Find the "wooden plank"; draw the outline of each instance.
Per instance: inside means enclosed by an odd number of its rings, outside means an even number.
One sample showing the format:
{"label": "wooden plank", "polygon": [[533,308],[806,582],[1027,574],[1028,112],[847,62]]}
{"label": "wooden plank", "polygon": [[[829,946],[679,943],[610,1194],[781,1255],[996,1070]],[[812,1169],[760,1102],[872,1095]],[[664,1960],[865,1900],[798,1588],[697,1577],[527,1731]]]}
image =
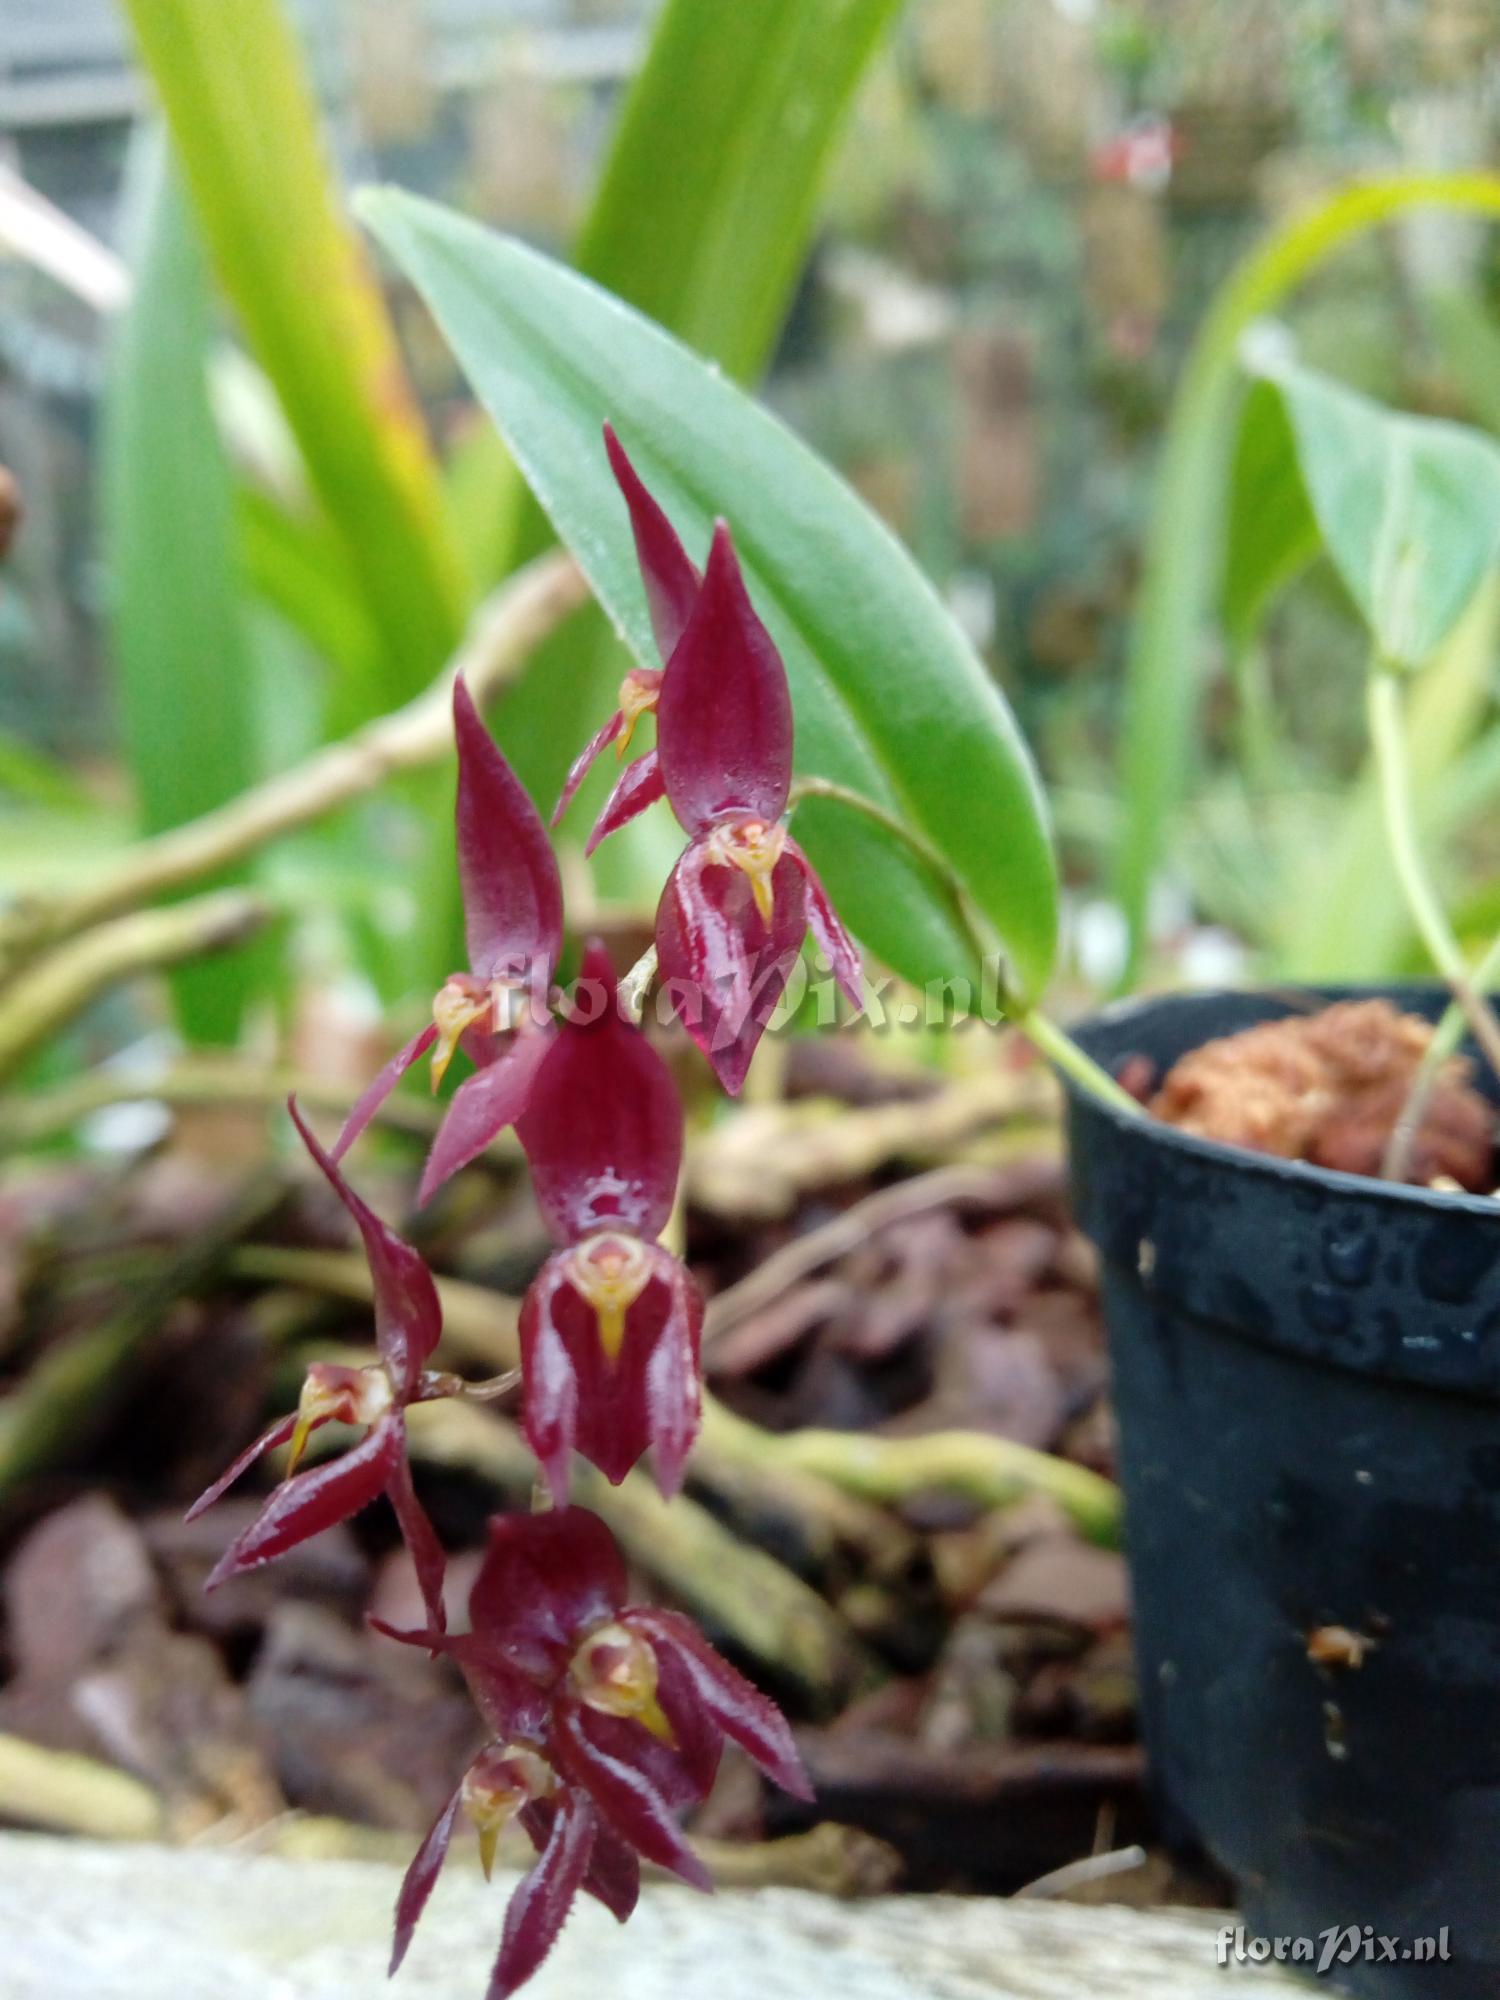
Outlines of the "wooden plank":
{"label": "wooden plank", "polygon": [[[538,2000],[746,2000],[1042,2000],[1222,2000],[1226,1977],[1251,2000],[1306,1992],[1283,1972],[1218,1965],[1219,1915],[976,1898],[892,1897],[845,1903],[782,1888],[709,1897],[653,1882],[625,1932],[586,1898],[527,1995]],[[0,1986],[7,2000],[353,2000],[382,1994],[398,1869],[366,1862],[299,1862],[218,1850],[175,1850],[0,1835]],[[487,1885],[456,1854],[428,1909],[391,2000],[482,2000],[512,1877]]]}

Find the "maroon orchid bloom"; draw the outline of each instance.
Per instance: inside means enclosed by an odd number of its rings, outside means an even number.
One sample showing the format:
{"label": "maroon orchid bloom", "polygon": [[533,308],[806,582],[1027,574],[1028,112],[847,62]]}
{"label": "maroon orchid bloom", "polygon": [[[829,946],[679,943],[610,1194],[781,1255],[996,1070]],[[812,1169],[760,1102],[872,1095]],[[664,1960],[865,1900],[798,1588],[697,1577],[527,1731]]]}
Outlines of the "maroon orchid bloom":
{"label": "maroon orchid bloom", "polygon": [[545,1959],[579,1890],[587,1890],[624,1922],[636,1904],[640,1856],[707,1890],[711,1880],[681,1833],[677,1815],[707,1796],[725,1739],[736,1741],[773,1780],[804,1800],[811,1795],[787,1725],[777,1709],[722,1659],[681,1614],[626,1605],[626,1567],[606,1526],[592,1513],[572,1507],[544,1515],[496,1518],[470,1601],[471,1632],[453,1637],[434,1631],[388,1635],[454,1656],[493,1735],[434,1824],[407,1873],[398,1901],[393,1970],[400,1964],[439,1871],[460,1811],[475,1824],[487,1873],[502,1826],[517,1819],[541,1856],[512,1897],[487,2000],[506,2000]]}
{"label": "maroon orchid bloom", "polygon": [[[418,1252],[387,1227],[347,1184],[333,1160],[304,1123],[293,1098],[288,1109],[307,1148],[360,1230],[372,1279],[378,1363],[363,1368],[316,1363],[308,1370],[297,1411],[271,1425],[194,1504],[186,1518],[195,1519],[271,1449],[290,1444],[287,1475],[253,1522],[230,1545],[207,1580],[208,1589],[258,1567],[356,1513],[383,1493],[391,1501],[417,1574],[431,1622],[441,1628],[444,1557],[436,1535],[415,1494],[406,1453],[405,1410],[412,1405],[456,1392],[457,1379],[425,1369],[441,1335],[441,1311],[433,1277]],[[365,1428],[364,1440],[340,1457],[300,1473],[296,1469],[312,1432],[333,1420]]]}
{"label": "maroon orchid bloom", "polygon": [[773,641],[750,602],[728,527],[718,522],[697,602],[663,677],[657,720],[661,769],[667,797],[691,841],[668,880],[658,910],[656,933],[659,969],[675,1011],[729,1093],[739,1094],[752,1054],[786,985],[809,928],[853,1006],[863,1005],[860,957],[805,854],[783,825],[791,784],[793,717],[785,669]]}
{"label": "maroon orchid bloom", "polygon": [[563,914],[560,878],[546,830],[528,796],[487,731],[461,678],[454,684],[453,711],[458,760],[456,815],[457,851],[470,970],[451,975],[433,999],[433,1020],[386,1065],[355,1105],[332,1152],[341,1159],[406,1071],[431,1050],[433,1087],[437,1089],[458,1046],[475,1062],[477,1072],[457,1091],[429,1154],[419,1192],[420,1201],[480,1153],[520,1113],[552,1034],[547,1004],[562,937]]}
{"label": "maroon orchid bloom", "polygon": [[[653,630],[663,662],[668,661],[691,615],[701,579],[665,513],[641,481],[610,424],[604,424],[604,437],[611,468],[628,507]],[[634,667],[622,681],[617,709],[583,749],[570,769],[551,822],[555,827],[591,768],[611,742],[623,759],[640,716],[657,708],[662,678],[661,669]],[[590,833],[584,852],[591,856],[601,841],[664,795],[658,752],[653,747],[623,771]]]}
{"label": "maroon orchid bloom", "polygon": [[701,1418],[698,1365],[702,1299],[686,1268],[656,1240],[672,1209],[682,1149],[682,1110],[671,1076],[640,1030],[623,1017],[607,952],[596,940],[587,951],[569,1017],[558,1030],[517,1127],[544,1219],[562,1248],[549,1258],[525,1295],[520,1321],[526,1434],[559,1504],[566,1500],[570,1453],[576,1448],[616,1484],[653,1445],[657,1480],[666,1495],[676,1491]]}

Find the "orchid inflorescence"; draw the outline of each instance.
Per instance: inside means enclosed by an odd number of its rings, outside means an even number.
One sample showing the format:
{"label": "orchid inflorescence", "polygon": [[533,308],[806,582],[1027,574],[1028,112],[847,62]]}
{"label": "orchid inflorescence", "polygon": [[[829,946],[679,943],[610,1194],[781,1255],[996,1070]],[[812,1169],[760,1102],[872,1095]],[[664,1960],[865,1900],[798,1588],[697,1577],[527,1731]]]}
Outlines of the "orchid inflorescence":
{"label": "orchid inflorescence", "polygon": [[[660,1240],[674,1205],[684,1136],[681,1104],[669,1070],[638,1024],[601,942],[590,942],[570,993],[553,986],[563,948],[563,891],[547,831],[458,680],[454,689],[457,856],[469,962],[434,995],[431,1022],[377,1075],[327,1151],[291,1103],[298,1134],[362,1235],[374,1303],[376,1363],[310,1367],[296,1409],[256,1439],[193,1507],[200,1513],[267,1452],[288,1446],[286,1477],[210,1574],[211,1589],[388,1497],[422,1591],[425,1625],[389,1635],[454,1660],[489,1733],[416,1855],[398,1897],[392,1972],[403,1959],[461,1816],[474,1824],[487,1874],[501,1829],[514,1820],[539,1856],[512,1896],[487,2000],[511,1995],[544,1960],[580,1890],[624,1920],[635,1906],[642,1858],[703,1889],[711,1886],[676,1817],[706,1797],[726,1738],[797,1797],[811,1796],[785,1719],[676,1611],[627,1604],[625,1564],[604,1522],[568,1502],[575,1450],[617,1485],[649,1450],[662,1493],[676,1493],[700,1423],[701,1295],[685,1266]],[[627,673],[616,709],[571,768],[554,821],[611,742],[622,756],[642,715],[655,713],[657,743],[621,770],[587,850],[664,796],[688,837],[656,913],[655,947],[667,1005],[735,1094],[810,930],[853,1004],[861,1003],[860,958],[784,821],[790,798],[793,720],[784,664],[751,603],[727,525],[718,523],[701,572],[607,425],[605,447],[627,506],[662,666]],[[462,1633],[447,1629],[442,1545],[416,1494],[407,1454],[407,1411],[470,1386],[430,1365],[443,1332],[439,1290],[421,1255],[377,1217],[344,1178],[341,1161],[405,1072],[430,1054],[435,1089],[460,1049],[475,1068],[454,1095],[425,1164],[420,1200],[514,1126],[555,1248],[527,1290],[520,1317],[523,1428],[552,1509],[493,1520]],[[364,1432],[343,1455],[300,1469],[311,1433],[335,1421]]]}

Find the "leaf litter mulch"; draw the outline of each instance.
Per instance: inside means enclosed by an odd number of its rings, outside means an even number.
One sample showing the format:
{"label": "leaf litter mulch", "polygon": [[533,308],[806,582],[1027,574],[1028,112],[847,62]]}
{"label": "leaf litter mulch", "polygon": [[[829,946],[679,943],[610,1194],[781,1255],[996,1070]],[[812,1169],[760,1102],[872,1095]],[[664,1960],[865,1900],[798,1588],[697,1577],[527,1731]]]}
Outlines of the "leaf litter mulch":
{"label": "leaf litter mulch", "polygon": [[[1081,1869],[1089,1893],[1142,1901],[1219,1900],[1221,1884],[1157,1851],[1137,1741],[1127,1584],[1111,1490],[1113,1439],[1092,1255],[1068,1215],[1050,1086],[1004,1053],[959,1079],[889,1074],[856,1052],[793,1044],[779,1097],[730,1112],[691,1146],[685,1228],[689,1258],[711,1301],[704,1361],[714,1405],[684,1502],[663,1510],[641,1472],[616,1491],[588,1479],[577,1497],[607,1513],[643,1593],[681,1606],[789,1709],[818,1792],[815,1813],[766,1791],[749,1765],[731,1757],[693,1827],[725,1880],[791,1880],[845,1893],[892,1886],[1010,1893],[1088,1857],[1144,1843],[1129,1870]],[[358,1266],[338,1209],[286,1153],[267,1152],[265,1112],[181,1112],[156,1148],[111,1166],[23,1156],[0,1179],[0,1822],[335,1853],[404,1851],[440,1805],[477,1740],[474,1715],[451,1669],[370,1632],[365,1611],[413,1623],[416,1589],[384,1507],[205,1598],[201,1580],[265,1491],[254,1480],[189,1527],[182,1510],[274,1410],[290,1407],[309,1355],[352,1352],[369,1340]],[[548,1247],[522,1178],[503,1154],[414,1218],[410,1151],[371,1147],[362,1185],[444,1274],[450,1364],[477,1378],[498,1372],[514,1351],[515,1299]],[[415,1413],[419,1487],[450,1551],[457,1617],[491,1510],[531,1504],[528,1464],[505,1403]],[[1041,1452],[1055,1477],[1019,1479],[1005,1446]]]}

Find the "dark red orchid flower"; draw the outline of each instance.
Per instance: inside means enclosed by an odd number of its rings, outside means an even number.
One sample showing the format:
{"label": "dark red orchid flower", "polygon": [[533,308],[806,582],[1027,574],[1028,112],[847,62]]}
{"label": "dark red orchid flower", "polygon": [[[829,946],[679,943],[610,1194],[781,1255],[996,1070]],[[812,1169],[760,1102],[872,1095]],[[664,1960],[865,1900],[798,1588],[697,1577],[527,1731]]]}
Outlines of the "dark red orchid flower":
{"label": "dark red orchid flower", "polygon": [[[604,438],[610,465],[628,508],[654,634],[663,662],[669,660],[694,607],[701,579],[665,513],[641,480],[610,424],[604,424]],[[641,715],[656,710],[662,678],[661,669],[634,667],[621,684],[618,707],[582,751],[570,769],[551,821],[555,827],[598,757],[611,742],[622,759]],[[591,856],[601,841],[664,795],[658,752],[650,748],[621,774],[590,834],[584,853]]]}
{"label": "dark red orchid flower", "polygon": [[703,1302],[684,1266],[656,1240],[671,1212],[682,1151],[682,1112],[671,1074],[643,1035],[621,1012],[612,965],[597,940],[586,954],[569,1016],[558,1029],[517,1126],[544,1219],[562,1247],[543,1266],[523,1300],[520,1325],[526,1434],[559,1505],[566,1499],[571,1451],[576,1448],[617,1484],[651,1445],[658,1482],[667,1495],[676,1491],[701,1418],[698,1361]]}
{"label": "dark red orchid flower", "polygon": [[550,1040],[549,992],[562,940],[563,912],[560,878],[546,830],[528,796],[487,731],[461,678],[454,683],[453,709],[458,762],[456,818],[458,864],[471,969],[450,976],[433,1000],[433,1020],[386,1065],[355,1105],[332,1152],[339,1161],[407,1070],[431,1050],[434,1090],[459,1046],[475,1061],[477,1073],[457,1091],[429,1154],[419,1192],[420,1201],[481,1152],[519,1115]]}
{"label": "dark red orchid flower", "polygon": [[728,527],[721,520],[716,529],[698,600],[664,674],[659,704],[658,735],[664,789],[690,841],[668,880],[658,909],[656,937],[660,973],[675,1011],[731,1095],[739,1092],[756,1045],[779,999],[809,928],[853,1006],[863,1002],[860,957],[805,854],[783,825],[791,784],[793,717],[785,670],[774,643],[750,602]]}
{"label": "dark red orchid flower", "polygon": [[738,1742],[774,1781],[803,1799],[812,1796],[787,1726],[779,1711],[720,1657],[680,1613],[627,1606],[624,1562],[604,1522],[585,1510],[568,1507],[545,1515],[496,1518],[470,1600],[471,1632],[453,1637],[433,1631],[389,1635],[455,1657],[495,1738],[473,1763],[412,1862],[398,1900],[393,1971],[400,1962],[435,1881],[460,1811],[475,1824],[487,1869],[502,1826],[518,1819],[540,1856],[511,1899],[488,2000],[506,2000],[545,1959],[579,1890],[587,1890],[624,1922],[636,1903],[640,1856],[707,1890],[711,1880],[681,1833],[677,1815],[707,1796],[725,1739]]}
{"label": "dark red orchid flower", "polygon": [[[293,1098],[288,1107],[305,1145],[361,1231],[373,1286],[378,1363],[363,1368],[318,1363],[308,1370],[297,1411],[271,1425],[194,1504],[186,1518],[195,1519],[271,1449],[289,1443],[288,1473],[256,1518],[229,1546],[206,1582],[209,1589],[280,1556],[295,1545],[356,1514],[382,1493],[390,1499],[415,1567],[431,1622],[441,1628],[444,1557],[435,1533],[416,1496],[406,1453],[405,1412],[410,1405],[454,1393],[456,1379],[425,1369],[441,1335],[441,1310],[432,1275],[418,1252],[386,1226],[354,1192],[302,1119]],[[340,1457],[298,1474],[297,1467],[311,1432],[334,1420],[366,1428],[364,1440]]]}

